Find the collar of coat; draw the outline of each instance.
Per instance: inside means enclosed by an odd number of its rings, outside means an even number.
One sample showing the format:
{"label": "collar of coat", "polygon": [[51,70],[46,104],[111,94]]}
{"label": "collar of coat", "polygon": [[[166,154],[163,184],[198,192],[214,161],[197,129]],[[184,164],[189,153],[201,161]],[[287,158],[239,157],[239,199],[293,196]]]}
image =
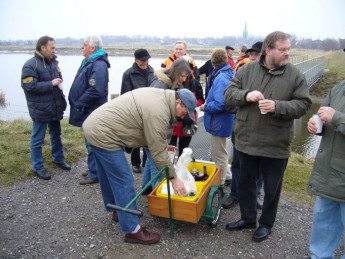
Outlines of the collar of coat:
{"label": "collar of coat", "polygon": [[45,62],[45,61],[49,64],[51,64],[53,60],[57,59],[56,58],[55,54],[53,58],[53,59],[46,58],[40,51],[36,50],[35,49],[35,53],[38,58],[42,59],[43,62]]}
{"label": "collar of coat", "polygon": [[172,86],[172,82],[170,78],[164,73],[164,69],[159,69],[154,72],[154,74],[157,78],[158,80],[163,82],[164,83],[168,85],[168,86],[170,90]]}
{"label": "collar of coat", "polygon": [[262,54],[258,62],[264,69],[266,69],[269,74],[276,75],[280,75],[284,73],[286,66],[287,65],[284,65],[274,69],[271,69],[267,68],[266,64],[265,63],[265,56],[263,55]]}

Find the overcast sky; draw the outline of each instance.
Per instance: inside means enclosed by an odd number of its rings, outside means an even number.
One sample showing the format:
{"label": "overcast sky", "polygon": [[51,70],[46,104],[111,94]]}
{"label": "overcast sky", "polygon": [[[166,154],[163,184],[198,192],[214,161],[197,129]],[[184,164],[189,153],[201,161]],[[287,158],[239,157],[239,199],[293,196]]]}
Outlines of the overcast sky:
{"label": "overcast sky", "polygon": [[154,0],[34,0],[0,0],[0,40],[37,39],[41,36],[48,35],[57,38],[67,37],[80,38],[93,34],[104,35],[146,35],[150,36],[203,37],[241,36],[246,21],[249,35],[265,36],[272,31],[279,30],[294,34],[299,38],[323,39],[328,38],[345,38],[345,0],[288,0],[284,1],[274,0],[187,0],[180,1]]}

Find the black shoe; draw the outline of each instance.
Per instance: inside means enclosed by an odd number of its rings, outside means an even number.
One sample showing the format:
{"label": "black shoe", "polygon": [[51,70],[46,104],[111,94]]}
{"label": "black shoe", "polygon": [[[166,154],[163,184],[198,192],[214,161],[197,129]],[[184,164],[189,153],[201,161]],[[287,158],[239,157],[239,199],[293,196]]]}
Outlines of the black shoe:
{"label": "black shoe", "polygon": [[245,221],[241,219],[235,222],[230,223],[226,225],[226,229],[231,231],[236,230],[248,229],[252,229],[256,228],[256,222],[245,222]]}
{"label": "black shoe", "polygon": [[233,199],[233,198],[229,196],[230,197],[226,198],[222,205],[222,206],[224,209],[228,209],[234,207],[237,203],[238,205],[238,201],[237,199]]}
{"label": "black shoe", "polygon": [[38,177],[45,180],[50,180],[51,178],[51,177],[48,172],[44,169],[36,171],[33,170],[34,174]]}
{"label": "black shoe", "polygon": [[225,179],[224,185],[226,186],[230,186],[232,182],[232,179],[227,179],[226,181]]}
{"label": "black shoe", "polygon": [[256,242],[260,242],[267,239],[271,232],[270,228],[268,228],[263,226],[259,226],[254,233],[252,239]]}
{"label": "black shoe", "polygon": [[68,164],[64,162],[56,163],[54,162],[57,166],[64,170],[71,170],[71,166]]}
{"label": "black shoe", "polygon": [[140,165],[133,165],[132,168],[135,173],[141,173],[141,169]]}
{"label": "black shoe", "polygon": [[[149,195],[152,191],[152,189],[153,191],[152,186],[150,186],[141,194],[144,195]],[[144,187],[143,185],[142,188]]]}

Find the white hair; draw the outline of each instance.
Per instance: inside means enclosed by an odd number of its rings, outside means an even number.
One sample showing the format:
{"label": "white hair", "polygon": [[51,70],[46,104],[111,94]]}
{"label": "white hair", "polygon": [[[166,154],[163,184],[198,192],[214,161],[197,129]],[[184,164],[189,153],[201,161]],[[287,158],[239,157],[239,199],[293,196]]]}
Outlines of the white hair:
{"label": "white hair", "polygon": [[84,39],[89,40],[89,46],[91,47],[95,47],[96,51],[97,50],[103,47],[103,44],[101,38],[98,36],[92,35],[94,36],[88,36]]}

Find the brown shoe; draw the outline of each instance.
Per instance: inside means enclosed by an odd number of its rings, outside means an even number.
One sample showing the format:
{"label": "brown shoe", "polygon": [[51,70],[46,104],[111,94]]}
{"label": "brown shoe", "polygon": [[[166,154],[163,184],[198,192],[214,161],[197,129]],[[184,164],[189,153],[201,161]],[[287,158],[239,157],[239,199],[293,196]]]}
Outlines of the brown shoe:
{"label": "brown shoe", "polygon": [[112,220],[116,222],[119,222],[118,215],[116,211],[112,213]]}
{"label": "brown shoe", "polygon": [[156,243],[160,241],[160,234],[152,232],[147,231],[144,227],[140,226],[140,228],[138,232],[134,234],[130,233],[127,233],[125,236],[125,242],[134,243],[144,244],[145,245],[152,244]]}
{"label": "brown shoe", "polygon": [[86,170],[86,171],[82,173],[82,176],[86,177],[87,175],[88,177],[89,170]]}
{"label": "brown shoe", "polygon": [[93,179],[87,178],[79,182],[80,185],[94,184],[99,182],[97,178],[95,179]]}

